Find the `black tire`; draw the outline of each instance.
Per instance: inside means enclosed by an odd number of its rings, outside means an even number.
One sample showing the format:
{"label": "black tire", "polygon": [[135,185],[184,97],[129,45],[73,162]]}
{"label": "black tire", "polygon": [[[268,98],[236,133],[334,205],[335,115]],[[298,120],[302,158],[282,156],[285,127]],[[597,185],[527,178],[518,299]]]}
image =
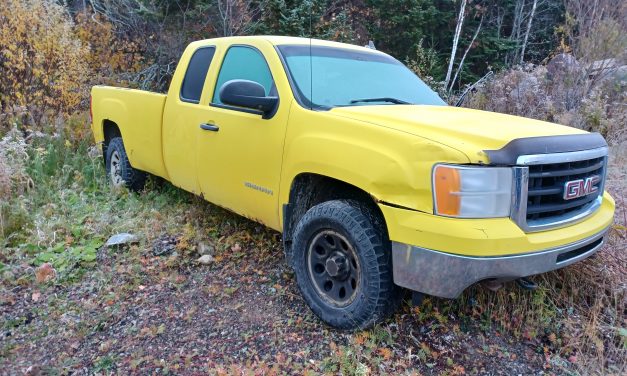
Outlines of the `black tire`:
{"label": "black tire", "polygon": [[136,191],[141,191],[144,187],[147,176],[145,172],[133,168],[130,163],[121,137],[112,138],[106,148],[106,171],[110,181],[115,186],[126,186],[129,190]]}
{"label": "black tire", "polygon": [[396,310],[401,300],[401,288],[393,283],[391,247],[384,224],[377,214],[366,205],[353,200],[335,200],[319,204],[309,209],[296,226],[293,241],[293,264],[298,286],[305,300],[316,315],[332,327],[349,330],[366,328],[384,319]]}

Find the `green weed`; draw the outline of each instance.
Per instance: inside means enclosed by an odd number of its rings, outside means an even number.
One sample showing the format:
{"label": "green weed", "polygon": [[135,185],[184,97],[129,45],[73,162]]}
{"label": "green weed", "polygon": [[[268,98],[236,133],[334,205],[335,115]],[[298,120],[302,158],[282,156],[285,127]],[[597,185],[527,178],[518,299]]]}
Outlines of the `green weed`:
{"label": "green weed", "polygon": [[[9,203],[1,202],[1,218],[5,219],[0,236],[0,251],[3,264],[25,259],[34,267],[49,262],[57,272],[57,283],[78,281],[84,273],[95,265],[99,251],[108,237],[121,232],[144,234],[142,242],[150,242],[162,232],[177,230],[189,203],[193,201],[193,196],[177,189],[168,184],[158,185],[154,180],[149,183],[152,189],[139,194],[132,194],[125,190],[115,189],[108,184],[101,154],[91,139],[79,139],[72,141],[62,137],[46,136],[32,141],[28,148],[29,157],[25,169],[32,182],[32,189],[14,197]],[[188,237],[189,249],[195,242],[194,227],[186,226],[191,229]]]}
{"label": "green weed", "polygon": [[94,371],[98,372],[101,371],[110,371],[114,368],[116,364],[116,360],[114,357],[107,355],[108,356],[98,357],[94,365]]}

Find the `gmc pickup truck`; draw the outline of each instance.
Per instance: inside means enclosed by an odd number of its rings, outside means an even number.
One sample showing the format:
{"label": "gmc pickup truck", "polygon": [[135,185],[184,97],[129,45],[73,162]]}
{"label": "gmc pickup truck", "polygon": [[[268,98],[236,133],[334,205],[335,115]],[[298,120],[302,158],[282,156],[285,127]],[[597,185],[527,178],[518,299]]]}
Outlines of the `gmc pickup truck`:
{"label": "gmc pickup truck", "polygon": [[92,89],[92,127],[96,142],[102,145],[106,168],[113,184],[141,191],[148,173],[160,177],[209,201],[281,232],[287,261],[294,270],[299,290],[314,313],[331,326],[345,329],[364,328],[386,317],[397,308],[403,288],[438,297],[455,298],[470,285],[484,280],[499,283],[554,270],[586,258],[598,251],[613,220],[614,201],[604,190],[608,148],[603,136],[568,127],[525,118],[450,106],[398,60],[373,49],[332,42],[288,37],[259,36],[210,39],[191,43],[181,57],[167,95],[98,85]]}

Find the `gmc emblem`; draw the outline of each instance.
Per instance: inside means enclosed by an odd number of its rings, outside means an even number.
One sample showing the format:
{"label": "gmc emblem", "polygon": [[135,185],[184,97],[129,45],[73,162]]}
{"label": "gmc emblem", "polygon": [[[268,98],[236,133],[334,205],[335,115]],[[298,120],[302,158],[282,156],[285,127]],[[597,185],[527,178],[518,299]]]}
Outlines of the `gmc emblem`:
{"label": "gmc emblem", "polygon": [[594,175],[584,179],[580,179],[566,182],[564,186],[563,200],[569,200],[589,195],[598,192],[598,187],[594,186],[600,181],[600,177],[598,175]]}

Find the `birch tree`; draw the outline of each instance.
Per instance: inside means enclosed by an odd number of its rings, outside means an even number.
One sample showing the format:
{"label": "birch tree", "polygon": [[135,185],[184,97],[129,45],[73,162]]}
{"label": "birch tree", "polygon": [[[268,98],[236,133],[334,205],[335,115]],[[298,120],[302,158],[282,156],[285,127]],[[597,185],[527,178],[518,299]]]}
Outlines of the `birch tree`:
{"label": "birch tree", "polygon": [[522,64],[524,61],[525,50],[527,45],[528,39],[530,32],[537,5],[537,0],[533,0],[532,8],[528,19],[527,26],[525,33],[524,38],[521,49],[520,55],[520,59],[519,63]]}
{"label": "birch tree", "polygon": [[[512,27],[511,32],[509,38],[510,41],[516,41],[517,45],[520,41],[520,36],[522,25],[524,20],[524,16],[525,0],[516,0],[513,17],[512,23]],[[511,65],[515,64],[518,60],[518,53],[519,49],[517,47],[516,49],[507,54],[505,58],[506,65]]]}
{"label": "birch tree", "polygon": [[484,17],[484,15],[482,15],[480,22],[468,46],[465,51],[454,75],[449,88],[448,89],[449,93],[450,93],[453,87],[462,68],[467,55],[469,51],[472,47],[481,29],[483,23]]}
{"label": "birch tree", "polygon": [[253,7],[252,0],[216,0],[218,11],[218,21],[222,29],[221,36],[246,35],[255,28],[257,22],[254,20],[259,12],[260,7]]}
{"label": "birch tree", "polygon": [[467,0],[462,0],[461,3],[460,9],[457,20],[457,23],[454,36],[453,41],[452,49],[450,58],[444,85],[445,88],[448,87],[451,76],[457,48],[465,15],[465,11]]}

